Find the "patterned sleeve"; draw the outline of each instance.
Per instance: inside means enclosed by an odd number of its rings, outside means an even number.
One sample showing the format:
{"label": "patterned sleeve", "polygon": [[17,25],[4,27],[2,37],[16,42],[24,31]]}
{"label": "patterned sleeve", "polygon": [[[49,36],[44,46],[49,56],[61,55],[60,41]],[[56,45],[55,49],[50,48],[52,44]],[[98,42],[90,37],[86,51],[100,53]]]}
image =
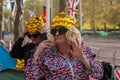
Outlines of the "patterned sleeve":
{"label": "patterned sleeve", "polygon": [[28,59],[27,64],[25,69],[26,73],[26,80],[40,80],[42,77],[43,79],[43,77],[45,74],[45,72],[43,68],[42,62],[40,57],[36,59],[32,58]]}
{"label": "patterned sleeve", "polygon": [[102,66],[101,63],[96,60],[95,61],[96,54],[94,54],[92,50],[88,47],[87,46],[84,50],[84,52],[86,55],[89,61],[92,68],[91,75],[90,73],[91,77],[92,77],[96,79],[101,79],[103,76],[104,71]]}

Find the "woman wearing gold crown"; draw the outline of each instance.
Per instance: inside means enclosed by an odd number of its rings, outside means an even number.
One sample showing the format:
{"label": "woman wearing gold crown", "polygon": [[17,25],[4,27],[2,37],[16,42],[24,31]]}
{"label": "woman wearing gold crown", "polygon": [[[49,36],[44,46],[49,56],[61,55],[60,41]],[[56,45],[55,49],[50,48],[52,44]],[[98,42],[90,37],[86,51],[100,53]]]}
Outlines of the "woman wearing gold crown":
{"label": "woman wearing gold crown", "polygon": [[[43,43],[42,42],[44,41],[42,40],[46,39],[47,29],[44,25],[43,21],[41,16],[38,17],[34,16],[26,22],[27,27],[25,29],[21,36],[15,43],[13,46],[11,52],[10,50],[10,55],[15,58],[22,59],[26,60],[25,61],[25,65],[26,65],[27,59],[28,59],[32,56],[36,49],[39,44],[41,43],[43,44],[43,46],[46,41]],[[32,41],[24,45],[22,44],[24,39],[26,36]]]}
{"label": "woman wearing gold crown", "polygon": [[46,78],[46,80],[90,80],[90,77],[92,77],[96,79],[101,79],[103,75],[103,69],[102,65],[98,63],[95,59],[95,55],[90,48],[84,45],[82,38],[79,31],[76,27],[77,26],[72,17],[71,16],[67,17],[66,18],[65,13],[61,12],[60,15],[54,18],[51,24],[51,29],[49,33],[48,34],[48,40],[50,40],[52,47],[45,49],[42,53],[38,47],[35,53],[33,58],[28,59],[26,67],[26,80],[41,80],[42,76]]}

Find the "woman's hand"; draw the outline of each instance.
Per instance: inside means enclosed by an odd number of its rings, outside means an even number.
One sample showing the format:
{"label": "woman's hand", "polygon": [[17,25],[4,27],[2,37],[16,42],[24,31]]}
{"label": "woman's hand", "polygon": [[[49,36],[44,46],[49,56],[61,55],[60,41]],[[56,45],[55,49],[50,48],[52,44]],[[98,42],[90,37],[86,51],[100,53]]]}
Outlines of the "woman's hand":
{"label": "woman's hand", "polygon": [[51,42],[49,40],[45,40],[41,42],[38,47],[34,54],[34,56],[38,56],[37,57],[44,51],[44,49],[51,47]]}
{"label": "woman's hand", "polygon": [[22,31],[21,37],[23,38],[27,35],[28,31],[26,27],[25,28],[23,32]]}
{"label": "woman's hand", "polygon": [[44,27],[39,27],[39,30],[38,30],[41,34],[46,33],[47,33],[48,29],[46,26]]}
{"label": "woman's hand", "polygon": [[91,71],[91,67],[89,62],[87,58],[86,59],[86,55],[85,57],[82,49],[83,47],[83,42],[80,42],[77,38],[76,43],[72,42],[72,48],[73,49],[69,50],[71,54],[82,61],[86,68],[90,71]]}
{"label": "woman's hand", "polygon": [[82,48],[83,48],[83,42],[80,42],[77,38],[76,40],[76,44],[75,42],[71,42],[71,49],[69,49],[70,53],[74,56],[80,59],[82,59],[84,56]]}

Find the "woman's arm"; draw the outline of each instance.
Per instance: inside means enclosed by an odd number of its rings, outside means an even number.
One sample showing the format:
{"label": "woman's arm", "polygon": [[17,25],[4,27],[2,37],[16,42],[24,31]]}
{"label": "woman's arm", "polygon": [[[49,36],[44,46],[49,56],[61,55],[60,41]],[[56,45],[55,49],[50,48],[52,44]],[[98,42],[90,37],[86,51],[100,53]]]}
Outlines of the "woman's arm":
{"label": "woman's arm", "polygon": [[24,39],[27,34],[27,32],[28,32],[26,28],[25,29],[22,33],[20,38],[19,36],[19,38],[14,44],[10,52],[11,57],[22,59],[24,58],[24,50],[26,46],[22,46],[22,43]]}
{"label": "woman's arm", "polygon": [[96,56],[93,52],[89,47],[85,47],[83,52],[84,52],[85,55],[91,67],[91,69],[90,76],[96,79],[101,79],[103,76],[104,71],[102,66],[100,62],[99,64],[98,60],[97,62],[95,58],[97,57]]}
{"label": "woman's arm", "polygon": [[23,59],[24,57],[24,51],[22,45],[23,40],[25,39],[20,37],[14,44],[11,51],[10,52],[10,56],[16,58]]}
{"label": "woman's arm", "polygon": [[43,67],[43,63],[41,62],[43,62],[41,58],[41,56],[35,58],[34,56],[32,57],[27,60],[27,64],[25,69],[26,75],[26,80],[39,80],[45,76],[45,71]]}

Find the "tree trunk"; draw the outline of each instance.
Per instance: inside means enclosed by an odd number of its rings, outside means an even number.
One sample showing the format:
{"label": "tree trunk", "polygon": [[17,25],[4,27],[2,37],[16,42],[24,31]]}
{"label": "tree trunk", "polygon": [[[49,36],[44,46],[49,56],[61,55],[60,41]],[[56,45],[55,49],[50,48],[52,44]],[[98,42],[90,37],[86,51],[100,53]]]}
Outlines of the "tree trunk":
{"label": "tree trunk", "polygon": [[92,30],[94,34],[96,34],[96,30],[95,26],[94,21],[95,20],[91,19],[90,24]]}
{"label": "tree trunk", "polygon": [[114,32],[114,34],[116,34],[116,30],[115,26],[113,26]]}
{"label": "tree trunk", "polygon": [[14,41],[16,41],[18,39],[19,35],[19,28],[20,18],[22,11],[20,3],[20,0],[16,0],[17,7],[17,11],[14,23]]}
{"label": "tree trunk", "polygon": [[118,24],[119,30],[120,32],[120,23]]}
{"label": "tree trunk", "polygon": [[58,0],[60,1],[60,5],[59,9],[60,7],[59,12],[64,11],[65,13],[66,7],[66,0]]}
{"label": "tree trunk", "polygon": [[2,13],[3,9],[2,11],[3,4],[3,0],[0,0],[0,41],[2,38]]}
{"label": "tree trunk", "polygon": [[107,26],[106,25],[108,24],[104,23],[104,31],[107,32]]}

